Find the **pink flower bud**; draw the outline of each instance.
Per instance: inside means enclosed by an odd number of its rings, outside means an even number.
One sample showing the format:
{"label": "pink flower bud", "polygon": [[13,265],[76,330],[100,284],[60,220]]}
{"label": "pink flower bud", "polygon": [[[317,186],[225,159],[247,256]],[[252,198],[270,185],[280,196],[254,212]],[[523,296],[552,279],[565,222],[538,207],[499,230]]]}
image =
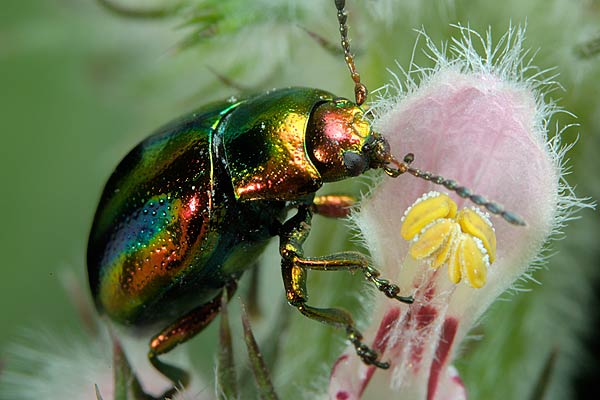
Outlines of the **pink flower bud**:
{"label": "pink flower bud", "polygon": [[[380,360],[391,363],[389,370],[377,370],[362,363],[350,348],[339,358],[332,371],[328,395],[333,399],[385,398],[443,400],[467,399],[465,388],[456,371],[451,365],[461,341],[493,301],[527,271],[551,233],[564,222],[566,204],[572,205],[574,198],[561,177],[562,154],[558,139],[548,140],[547,122],[554,108],[544,102],[539,90],[546,83],[523,77],[521,44],[524,33],[511,29],[502,39],[504,46],[498,53],[483,39],[484,57],[477,55],[471,42],[472,30],[459,27],[463,38],[455,42],[450,60],[429,42],[429,48],[439,63],[417,88],[408,75],[410,89],[393,100],[375,106],[377,118],[373,127],[387,138],[396,157],[400,159],[407,153],[415,153],[414,167],[450,178],[521,216],[526,222],[526,226],[513,225],[496,216],[490,217],[495,233],[479,219],[477,212],[472,214],[484,233],[461,222],[460,210],[473,204],[445,188],[407,174],[394,179],[386,178],[362,204],[360,210],[352,216],[372,256],[374,266],[401,287],[401,295],[415,295],[415,304],[407,305],[377,296],[371,323],[365,331],[365,341],[380,353]],[[441,212],[427,209],[424,215],[433,215],[427,229],[416,223],[416,238],[407,234],[408,241],[401,237],[404,213],[416,200],[430,191],[447,192],[459,211],[459,216],[450,207]],[[457,237],[464,238],[468,250],[461,250]],[[489,253],[495,243],[495,259]],[[464,261],[452,264],[452,256]],[[492,66],[493,54],[500,55]],[[434,255],[442,258],[436,264]]]}

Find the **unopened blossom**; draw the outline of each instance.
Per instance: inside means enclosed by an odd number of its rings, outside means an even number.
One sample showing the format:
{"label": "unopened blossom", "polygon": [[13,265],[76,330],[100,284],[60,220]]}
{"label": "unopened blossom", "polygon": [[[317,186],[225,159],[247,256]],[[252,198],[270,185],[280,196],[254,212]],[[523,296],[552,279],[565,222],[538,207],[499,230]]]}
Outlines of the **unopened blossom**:
{"label": "unopened blossom", "polygon": [[[372,320],[365,332],[365,339],[391,367],[386,371],[362,364],[350,348],[338,359],[332,370],[329,389],[330,398],[340,400],[371,398],[446,400],[467,399],[468,392],[452,364],[462,340],[492,302],[538,261],[538,256],[544,244],[562,223],[574,198],[561,177],[563,151],[560,147],[559,134],[549,141],[548,120],[555,109],[544,101],[543,90],[548,84],[523,66],[522,31],[512,29],[501,39],[502,47],[497,49],[468,29],[459,27],[462,37],[453,44],[450,57],[428,42],[429,49],[438,66],[424,74],[418,88],[408,73],[407,93],[397,86],[400,95],[377,106],[374,127],[387,138],[394,153],[400,160],[406,153],[415,153],[413,166],[451,179],[494,202],[488,208],[497,214],[501,212],[497,202],[513,213],[503,218],[487,214],[485,206],[479,207],[449,189],[409,175],[384,180],[363,203],[353,218],[372,256],[374,265],[400,286],[401,295],[414,295],[414,304],[406,305],[377,296]],[[475,52],[472,38],[481,39],[483,54]],[[510,222],[516,213],[527,223],[524,227]]]}

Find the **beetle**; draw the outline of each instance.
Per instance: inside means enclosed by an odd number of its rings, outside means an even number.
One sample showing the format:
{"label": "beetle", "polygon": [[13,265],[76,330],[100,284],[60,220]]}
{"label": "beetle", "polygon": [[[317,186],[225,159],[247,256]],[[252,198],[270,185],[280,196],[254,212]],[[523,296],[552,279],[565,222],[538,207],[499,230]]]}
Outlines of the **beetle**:
{"label": "beetle", "polygon": [[[367,94],[354,65],[348,42],[344,1],[336,0],[343,49],[355,86],[355,102],[319,89],[297,87],[274,90],[248,97],[209,104],[168,124],[143,141],[127,154],[110,177],[101,196],[88,240],[87,263],[90,289],[98,310],[120,324],[137,328],[160,328],[150,342],[149,361],[176,385],[185,386],[190,378],[182,369],[164,363],[157,358],[202,331],[219,313],[224,289],[231,293],[243,272],[252,266],[271,237],[279,236],[282,274],[288,302],[309,318],[344,328],[359,357],[367,364],[387,369],[388,363],[380,361],[376,352],[364,344],[350,314],[340,309],[320,309],[307,304],[306,276],[308,270],[358,270],[386,296],[411,304],[412,297],[399,295],[399,287],[385,279],[370,265],[366,256],[356,252],[344,252],[322,257],[305,257],[303,249],[314,212],[333,217],[343,215],[351,201],[345,196],[315,196],[323,184],[361,175],[370,169],[382,169],[393,178],[405,172],[442,185],[510,220],[516,217],[452,181],[410,167],[412,155],[399,162],[394,158],[384,137],[372,130],[361,106]],[[297,213],[287,220],[288,212],[294,208]]]}
{"label": "beetle", "polygon": [[[348,252],[320,258],[305,258],[301,247],[307,237],[313,212],[322,210],[327,215],[339,214],[347,202],[338,196],[324,196],[315,200],[315,192],[325,183],[363,174],[367,169],[387,167],[390,149],[383,137],[373,132],[357,104],[321,90],[308,88],[285,88],[271,91],[241,100],[211,104],[173,122],[140,143],[122,160],[106,184],[90,234],[87,260],[90,285],[97,307],[112,319],[123,324],[140,327],[167,320],[175,321],[152,339],[150,357],[158,367],[156,357],[203,329],[219,312],[222,289],[235,282],[257,257],[271,237],[279,235],[283,277],[288,301],[305,315],[324,322],[345,326],[365,363],[382,366],[375,353],[362,344],[350,316],[341,310],[322,310],[306,305],[306,269],[360,269],[385,293],[407,303],[411,299],[397,296],[398,288],[381,279],[363,255]],[[285,221],[290,208],[297,208],[297,214]]]}

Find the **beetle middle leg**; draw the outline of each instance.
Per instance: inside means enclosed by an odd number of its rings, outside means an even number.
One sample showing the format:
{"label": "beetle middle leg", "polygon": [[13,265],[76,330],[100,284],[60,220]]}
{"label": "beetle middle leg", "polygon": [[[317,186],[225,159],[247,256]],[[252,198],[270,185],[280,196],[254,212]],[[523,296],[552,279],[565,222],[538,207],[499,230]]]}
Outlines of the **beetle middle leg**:
{"label": "beetle middle leg", "polygon": [[367,364],[374,365],[381,368],[388,368],[389,364],[379,361],[377,353],[362,342],[362,335],[357,329],[351,315],[346,311],[335,308],[324,309],[312,307],[306,304],[307,300],[306,279],[308,269],[324,270],[348,270],[361,269],[367,278],[389,297],[408,303],[412,303],[412,297],[405,297],[397,296],[400,288],[379,277],[379,273],[368,265],[368,261],[365,256],[355,252],[345,252],[317,258],[305,258],[303,254],[303,245],[309,233],[312,214],[308,206],[300,206],[296,215],[286,222],[282,227],[280,234],[280,253],[282,257],[282,273],[288,302],[306,316],[312,319],[335,326],[345,328],[348,338],[355,348],[358,356]]}
{"label": "beetle middle leg", "polygon": [[311,205],[310,206],[310,210],[314,213],[331,218],[342,218],[348,216],[352,207],[356,202],[356,198],[348,195],[338,194],[331,194],[329,195],[325,195],[315,196]]}

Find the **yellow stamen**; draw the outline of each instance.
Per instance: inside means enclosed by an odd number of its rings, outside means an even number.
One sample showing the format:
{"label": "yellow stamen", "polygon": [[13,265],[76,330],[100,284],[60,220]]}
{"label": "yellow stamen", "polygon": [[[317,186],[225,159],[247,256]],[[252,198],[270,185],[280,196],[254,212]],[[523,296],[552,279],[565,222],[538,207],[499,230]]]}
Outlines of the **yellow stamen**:
{"label": "yellow stamen", "polygon": [[[457,248],[455,248],[450,255],[448,263],[448,274],[449,278],[452,283],[456,284],[460,282],[462,277],[460,262],[459,252]],[[462,237],[462,233],[458,239],[460,241],[456,247],[459,247],[461,243],[460,244]]]}
{"label": "yellow stamen", "polygon": [[430,266],[435,269],[436,269],[444,265],[456,250],[457,244],[460,237],[460,231],[459,227],[455,224],[453,224],[451,232],[445,245],[440,250],[432,261]]}
{"label": "yellow stamen", "polygon": [[461,270],[462,274],[470,285],[475,288],[480,288],[484,286],[486,282],[487,268],[485,256],[473,237],[467,234],[464,234],[459,247],[459,257]]}
{"label": "yellow stamen", "polygon": [[471,208],[465,208],[459,212],[456,218],[461,227],[463,232],[467,233],[481,240],[489,256],[490,263],[494,262],[496,257],[496,238],[494,230],[490,223],[487,219]]}
{"label": "yellow stamen", "polygon": [[427,261],[431,268],[437,269],[444,265],[448,264],[448,274],[450,281],[456,284],[464,278],[467,283],[474,288],[480,288],[485,285],[487,277],[487,270],[496,257],[496,241],[495,232],[490,222],[483,212],[470,208],[460,210],[457,215],[457,205],[448,195],[435,192],[431,192],[418,200],[407,210],[401,230],[402,237],[408,240],[413,240],[408,252],[414,259]]}
{"label": "yellow stamen", "polygon": [[452,232],[452,228],[455,223],[452,219],[440,219],[432,224],[426,229],[424,231],[411,246],[409,252],[416,259],[422,259],[430,256],[439,250],[444,248],[450,236]]}
{"label": "yellow stamen", "polygon": [[435,192],[431,192],[423,198],[414,203],[411,208],[407,211],[401,230],[401,236],[406,240],[411,240],[424,228],[432,222],[441,218],[455,218],[457,208],[456,204],[448,195]]}

